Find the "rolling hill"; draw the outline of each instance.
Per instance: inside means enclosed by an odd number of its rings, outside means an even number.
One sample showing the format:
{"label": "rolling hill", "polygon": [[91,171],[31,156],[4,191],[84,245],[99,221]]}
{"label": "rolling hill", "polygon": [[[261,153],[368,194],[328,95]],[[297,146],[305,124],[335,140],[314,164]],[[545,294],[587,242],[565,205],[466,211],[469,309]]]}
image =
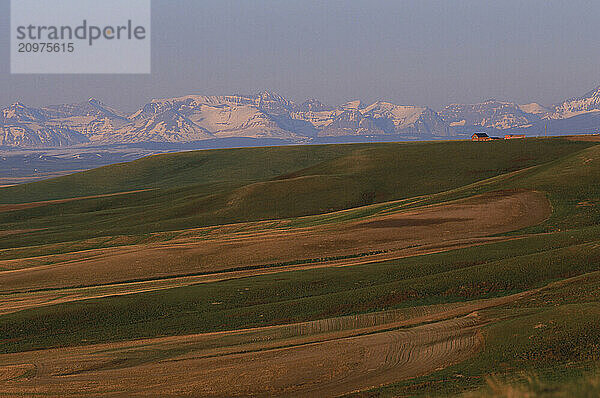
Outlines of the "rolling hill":
{"label": "rolling hill", "polygon": [[[0,224],[15,230],[41,229],[21,237],[28,241],[56,241],[72,234],[95,236],[106,234],[177,229],[200,226],[312,215],[444,191],[509,172],[551,161],[591,144],[567,141],[533,140],[522,142],[499,142],[484,146],[466,142],[407,144],[373,144],[216,150],[160,155],[49,180],[0,189],[0,204],[34,202],[140,191],[129,194],[56,203],[49,206],[34,207],[0,215]],[[0,237],[0,246],[8,239]],[[426,171],[428,178],[421,178]]]}
{"label": "rolling hill", "polygon": [[252,394],[368,397],[425,396],[487,396],[508,391],[518,396],[549,391],[572,396],[597,393],[600,304],[600,188],[600,147],[595,136],[488,142],[453,142],[335,145],[216,150],[159,155],[50,180],[0,189],[0,388],[10,394],[76,395],[86,385],[92,395],[107,396],[117,391],[132,394],[246,396]]}

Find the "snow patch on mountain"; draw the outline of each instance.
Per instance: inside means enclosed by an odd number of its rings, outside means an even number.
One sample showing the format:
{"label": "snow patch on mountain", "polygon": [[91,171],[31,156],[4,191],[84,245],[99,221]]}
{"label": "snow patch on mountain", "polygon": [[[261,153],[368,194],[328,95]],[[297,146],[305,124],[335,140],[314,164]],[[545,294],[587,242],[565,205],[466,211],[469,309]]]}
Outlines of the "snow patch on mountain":
{"label": "snow patch on mountain", "polygon": [[554,112],[548,116],[551,119],[564,119],[590,112],[596,112],[600,111],[600,85],[598,87],[590,91],[583,96],[569,99],[556,107]]}
{"label": "snow patch on mountain", "polygon": [[[297,104],[276,93],[267,91],[250,95],[228,95],[216,96],[192,95],[152,100],[132,114],[125,114],[93,98],[81,103],[32,108],[18,102],[0,111],[0,146],[16,147],[66,146],[87,143],[104,143],[109,144],[151,142],[185,143],[218,138],[274,138],[297,142],[306,142],[314,137],[333,136],[375,136],[390,135],[415,138],[437,136],[445,136],[480,128],[516,131],[522,129],[536,133],[551,119],[561,120],[560,129],[567,131],[570,125],[577,131],[591,131],[597,128],[595,114],[600,112],[600,86],[581,97],[572,98],[553,108],[548,108],[536,103],[522,104],[492,99],[477,104],[452,104],[437,112],[425,106],[398,105],[388,101],[377,101],[370,104],[354,100],[334,108],[313,98]],[[580,117],[587,114],[591,117]]]}
{"label": "snow patch on mountain", "polygon": [[519,105],[519,107],[523,112],[543,116],[551,112],[552,112],[552,110],[537,103],[533,102],[533,103]]}
{"label": "snow patch on mountain", "polygon": [[481,103],[471,104],[453,104],[446,107],[439,113],[443,120],[448,123],[454,125],[462,125],[479,126],[488,128],[505,129],[518,127],[533,123],[541,119],[538,115],[524,111],[520,106],[514,103],[501,101],[490,99]]}

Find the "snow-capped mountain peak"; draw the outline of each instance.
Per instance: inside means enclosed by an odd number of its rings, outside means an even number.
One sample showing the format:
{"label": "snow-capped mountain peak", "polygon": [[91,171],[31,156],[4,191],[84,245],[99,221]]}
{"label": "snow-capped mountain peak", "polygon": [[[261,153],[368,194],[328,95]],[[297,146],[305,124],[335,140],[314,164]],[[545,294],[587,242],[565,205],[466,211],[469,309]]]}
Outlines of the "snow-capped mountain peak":
{"label": "snow-capped mountain peak", "polygon": [[362,102],[359,100],[354,100],[347,102],[340,106],[340,109],[347,110],[357,110],[361,108],[362,106]]}
{"label": "snow-capped mountain peak", "polygon": [[600,84],[599,86],[583,95],[580,99],[591,98],[600,98]]}
{"label": "snow-capped mountain peak", "polygon": [[331,111],[334,109],[329,106],[324,104],[320,101],[316,99],[308,99],[295,107],[297,112],[314,112]]}
{"label": "snow-capped mountain peak", "polygon": [[16,102],[0,111],[0,146],[23,147],[73,145],[83,143],[189,142],[199,140],[234,137],[275,138],[301,143],[322,136],[375,136],[390,135],[408,138],[444,136],[481,129],[530,131],[533,135],[546,128],[552,129],[551,119],[561,119],[559,128],[566,132],[597,131],[597,122],[600,118],[600,86],[582,96],[570,99],[555,107],[548,108],[534,102],[523,105],[491,98],[476,104],[451,104],[437,112],[426,106],[402,105],[382,100],[367,104],[355,99],[337,107],[328,106],[315,99],[310,99],[298,104],[270,90],[251,95],[188,95],[180,97],[153,99],[132,114],[125,114],[92,97],[84,102],[35,108]]}
{"label": "snow-capped mountain peak", "polygon": [[257,95],[259,99],[263,100],[264,101],[274,101],[284,103],[291,103],[288,100],[279,94],[273,91],[264,90]]}
{"label": "snow-capped mountain peak", "polygon": [[554,112],[547,117],[551,119],[563,119],[573,117],[581,114],[600,111],[600,85],[594,89],[588,92],[582,96],[569,99],[556,107]]}
{"label": "snow-capped mountain peak", "polygon": [[7,108],[11,109],[21,109],[25,108],[25,106],[22,102],[18,101],[12,104]]}
{"label": "snow-capped mountain peak", "polygon": [[42,122],[46,119],[42,111],[35,108],[31,108],[25,105],[21,102],[15,102],[8,107],[2,110],[2,118],[4,121],[19,122]]}

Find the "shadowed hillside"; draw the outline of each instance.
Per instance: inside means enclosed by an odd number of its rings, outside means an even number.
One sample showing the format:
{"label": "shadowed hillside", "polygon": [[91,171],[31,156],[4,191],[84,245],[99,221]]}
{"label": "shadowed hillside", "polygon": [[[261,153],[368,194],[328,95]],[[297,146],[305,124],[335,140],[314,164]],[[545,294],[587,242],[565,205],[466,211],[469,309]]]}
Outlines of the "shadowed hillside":
{"label": "shadowed hillside", "polygon": [[[557,140],[531,140],[488,143],[454,142],[443,143],[344,145],[214,150],[152,156],[129,163],[114,165],[50,180],[0,189],[0,209],[11,210],[0,213],[0,230],[31,230],[27,234],[0,238],[0,245],[7,247],[13,239],[20,239],[21,245],[61,241],[106,235],[171,230],[210,225],[311,215],[445,191],[503,174],[552,161],[594,144]],[[5,206],[1,204],[14,204],[111,194],[125,194],[39,205]]]}

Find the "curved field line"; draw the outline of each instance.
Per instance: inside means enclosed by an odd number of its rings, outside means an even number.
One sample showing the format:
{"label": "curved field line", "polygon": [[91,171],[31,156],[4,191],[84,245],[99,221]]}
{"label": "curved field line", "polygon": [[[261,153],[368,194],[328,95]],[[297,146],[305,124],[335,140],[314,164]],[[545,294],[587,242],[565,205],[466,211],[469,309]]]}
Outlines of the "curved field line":
{"label": "curved field line", "polygon": [[282,232],[265,235],[259,233],[243,237],[217,236],[210,240],[163,244],[146,244],[94,251],[58,258],[58,262],[39,259],[23,267],[18,264],[28,259],[0,261],[7,271],[0,272],[0,290],[2,294],[117,284],[190,276],[206,278],[211,281],[263,273],[280,272],[294,266],[301,269],[319,266],[353,265],[420,254],[424,251],[447,250],[447,246],[453,246],[485,240],[494,235],[515,230],[542,222],[550,212],[549,202],[544,195],[536,192],[515,192],[500,192],[493,196],[477,196],[458,202],[369,219],[308,230]]}
{"label": "curved field line", "polygon": [[[466,302],[388,311],[284,325],[182,336],[174,336],[0,355],[0,390],[7,394],[41,394],[45,396],[111,396],[115,394],[158,396],[255,396],[328,397],[371,388],[430,373],[464,360],[475,354],[484,342],[479,329],[495,320],[480,311],[514,302],[558,285],[552,283],[544,287],[503,297]],[[560,283],[577,283],[578,277]]]}
{"label": "curved field line", "polygon": [[4,294],[0,294],[0,315],[9,314],[27,309],[90,299],[127,295],[187,286],[204,283],[210,283],[242,278],[286,272],[333,267],[346,267],[359,265],[372,264],[383,261],[393,260],[416,256],[432,254],[490,243],[501,242],[525,238],[523,235],[513,237],[495,237],[474,239],[469,243],[460,240],[449,242],[443,245],[422,246],[394,252],[361,257],[355,259],[326,261],[307,264],[283,266],[279,267],[259,267],[255,269],[240,271],[225,272],[176,277],[158,278],[145,281],[139,281],[75,288],[51,289],[40,291]]}
{"label": "curved field line", "polygon": [[[477,328],[484,322],[477,314],[409,328],[396,328],[378,331],[371,328],[359,331],[338,332],[276,340],[269,339],[256,343],[266,333],[272,332],[271,327],[245,331],[247,340],[227,344],[227,339],[239,333],[198,335],[194,338],[170,338],[102,345],[82,348],[45,350],[38,352],[0,355],[0,374],[5,376],[0,382],[0,386],[5,393],[41,394],[52,396],[79,396],[82,391],[95,396],[107,396],[117,392],[138,395],[181,396],[185,395],[204,396],[333,396],[425,374],[465,359],[474,354],[483,342]],[[209,341],[225,344],[222,348],[210,348]],[[176,353],[161,359],[160,350]],[[150,357],[140,362],[134,358],[144,353]],[[36,370],[25,378],[25,371]]]}

